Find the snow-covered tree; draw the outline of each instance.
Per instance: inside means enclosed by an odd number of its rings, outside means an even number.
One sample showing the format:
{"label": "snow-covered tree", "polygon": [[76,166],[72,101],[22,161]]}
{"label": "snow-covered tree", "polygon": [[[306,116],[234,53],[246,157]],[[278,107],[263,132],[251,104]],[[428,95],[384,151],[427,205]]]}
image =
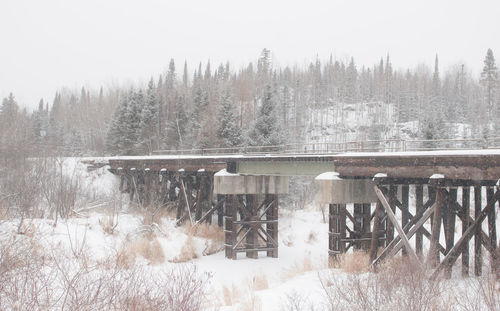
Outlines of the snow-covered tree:
{"label": "snow-covered tree", "polygon": [[498,81],[498,74],[494,56],[492,50],[488,49],[484,62],[484,66],[481,75],[481,83],[485,90],[486,104],[489,117],[489,120],[494,120],[499,115],[495,113],[495,102],[496,92]]}
{"label": "snow-covered tree", "polygon": [[234,104],[230,96],[227,92],[221,96],[221,100],[220,107],[218,113],[218,123],[217,137],[222,147],[232,147],[241,145],[242,139],[241,129],[239,126],[234,110]]}
{"label": "snow-covered tree", "polygon": [[262,103],[259,109],[256,120],[252,123],[247,136],[249,145],[258,146],[270,146],[283,144],[285,141],[284,135],[280,127],[277,112],[275,99],[273,96],[273,91],[271,85],[267,85],[262,98]]}
{"label": "snow-covered tree", "polygon": [[124,95],[120,98],[120,102],[115,111],[109,128],[106,140],[106,144],[107,150],[113,154],[122,154],[125,150],[125,137],[127,134],[128,110],[128,96]]}
{"label": "snow-covered tree", "polygon": [[159,139],[158,135],[159,117],[159,103],[156,90],[153,79],[151,78],[146,92],[146,96],[142,112],[140,127],[139,144],[142,151],[149,154],[155,149],[159,149]]}

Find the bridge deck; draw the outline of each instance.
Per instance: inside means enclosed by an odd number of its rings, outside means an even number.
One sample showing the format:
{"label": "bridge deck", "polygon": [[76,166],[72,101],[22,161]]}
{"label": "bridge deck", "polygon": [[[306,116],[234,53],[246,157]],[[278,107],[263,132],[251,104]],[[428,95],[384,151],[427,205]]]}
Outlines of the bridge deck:
{"label": "bridge deck", "polygon": [[327,171],[337,171],[342,177],[357,178],[361,177],[370,178],[379,173],[385,173],[391,178],[428,178],[433,174],[443,174],[447,179],[466,180],[497,181],[500,177],[500,149],[484,149],[480,150],[419,151],[415,152],[364,152],[332,154],[280,154],[258,155],[176,155],[132,156],[114,157],[109,159],[111,171],[115,172],[120,168],[126,171],[132,169],[158,171],[164,170],[171,171],[184,170],[194,172],[200,170],[215,172],[227,167],[229,171],[242,174],[257,175],[314,176]]}

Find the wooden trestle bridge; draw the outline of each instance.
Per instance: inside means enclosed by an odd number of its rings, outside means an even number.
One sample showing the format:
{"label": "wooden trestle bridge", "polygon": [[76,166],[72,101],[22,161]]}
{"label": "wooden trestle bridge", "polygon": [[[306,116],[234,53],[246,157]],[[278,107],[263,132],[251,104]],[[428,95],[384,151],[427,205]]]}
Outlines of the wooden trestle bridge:
{"label": "wooden trestle bridge", "polygon": [[[319,186],[318,201],[329,205],[329,256],[333,259],[351,249],[369,251],[373,266],[401,251],[417,263],[435,267],[434,277],[441,273],[449,276],[456,260],[460,257],[462,273],[467,276],[471,268],[476,276],[482,273],[483,259],[489,252],[493,268],[500,270],[496,218],[500,197],[499,182],[500,174],[500,149],[403,152],[358,152],[330,154],[186,155],[166,155],[118,157],[109,159],[110,171],[121,177],[120,190],[130,194],[130,200],[143,205],[157,204],[175,208],[179,222],[188,221],[195,223],[216,221],[225,231],[225,253],[227,258],[237,259],[237,253],[245,253],[247,257],[258,258],[260,251],[272,257],[278,257],[278,197],[288,193],[288,176],[314,176]],[[455,232],[456,224],[461,224],[461,230]]]}

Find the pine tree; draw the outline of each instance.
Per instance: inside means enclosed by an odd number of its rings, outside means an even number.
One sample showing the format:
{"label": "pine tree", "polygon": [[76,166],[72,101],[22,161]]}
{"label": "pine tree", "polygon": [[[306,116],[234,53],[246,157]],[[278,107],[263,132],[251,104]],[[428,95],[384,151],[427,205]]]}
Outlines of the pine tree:
{"label": "pine tree", "polygon": [[186,141],[185,143],[186,133],[186,127],[188,119],[185,109],[185,101],[183,96],[178,96],[175,102],[174,113],[174,118],[170,125],[170,129],[173,140],[172,142],[178,147],[185,147]]}
{"label": "pine tree", "polygon": [[349,65],[346,70],[346,74],[345,85],[346,94],[345,101],[348,103],[355,103],[357,100],[357,83],[358,85],[357,76],[358,76],[356,67],[353,58],[351,58]]}
{"label": "pine tree", "polygon": [[123,154],[125,151],[125,137],[127,133],[128,111],[128,96],[125,95],[121,96],[119,105],[116,107],[108,132],[106,140],[106,145],[107,151],[113,154]]}
{"label": "pine tree", "polygon": [[124,154],[137,154],[137,146],[138,140],[140,133],[141,119],[143,106],[144,102],[144,97],[141,89],[137,92],[132,92],[129,94],[128,101],[126,116],[125,128],[122,142],[122,146]]}
{"label": "pine tree", "polygon": [[275,100],[273,97],[273,91],[271,85],[267,85],[262,98],[262,103],[259,109],[257,117],[251,126],[247,136],[249,145],[256,146],[267,146],[280,145],[285,142],[284,136],[280,128],[276,111],[276,105]]}
{"label": "pine tree", "polygon": [[143,109],[142,110],[141,122],[140,127],[140,140],[139,144],[142,151],[147,153],[151,153],[154,149],[159,148],[159,137],[157,137],[158,130],[157,128],[158,124],[159,112],[159,104],[157,96],[157,92],[154,83],[153,78],[151,78],[150,82],[149,82]]}
{"label": "pine tree", "polygon": [[12,122],[12,120],[15,120],[15,116],[16,116],[19,110],[19,107],[16,102],[12,93],[10,93],[8,97],[3,99],[1,108],[0,109],[0,114],[4,122]]}
{"label": "pine tree", "polygon": [[242,142],[241,128],[239,126],[234,111],[234,105],[231,97],[227,91],[221,96],[221,100],[220,107],[218,113],[218,121],[219,123],[217,133],[217,137],[222,147],[232,147],[239,146]]}
{"label": "pine tree", "polygon": [[496,91],[498,80],[498,74],[494,56],[492,50],[488,49],[484,62],[484,66],[481,75],[481,83],[485,89],[486,96],[486,102],[489,119],[491,121],[493,121],[497,115],[495,113],[495,101]]}
{"label": "pine tree", "polygon": [[47,134],[48,126],[48,115],[47,110],[45,110],[43,99],[42,98],[39,102],[38,110],[34,112],[32,116],[33,122],[33,132],[36,142],[40,147],[44,147]]}

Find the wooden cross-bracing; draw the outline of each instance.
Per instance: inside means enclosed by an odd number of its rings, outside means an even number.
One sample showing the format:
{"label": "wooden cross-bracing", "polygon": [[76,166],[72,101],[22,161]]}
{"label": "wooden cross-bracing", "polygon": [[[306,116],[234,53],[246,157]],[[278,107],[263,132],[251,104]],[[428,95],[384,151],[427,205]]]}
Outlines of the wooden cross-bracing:
{"label": "wooden cross-bracing", "polygon": [[[474,237],[474,273],[480,276],[483,262],[482,249],[487,250],[491,257],[492,264],[491,269],[498,274],[498,257],[496,229],[496,218],[495,206],[499,204],[500,196],[500,190],[494,188],[494,182],[481,182],[473,187],[473,201],[475,212],[472,216],[470,212],[471,196],[470,182],[465,182],[462,187],[458,181],[447,180],[443,177],[431,178],[425,185],[422,181],[415,185],[415,180],[408,180],[408,184],[403,184],[401,178],[395,181],[385,177],[375,179],[375,191],[379,199],[372,217],[372,227],[370,249],[370,257],[374,267],[383,261],[394,256],[401,250],[403,255],[407,255],[420,265],[426,264],[435,268],[433,278],[443,271],[445,277],[451,277],[452,267],[458,257],[462,257],[462,275],[468,275],[470,262],[469,251],[469,243]],[[342,206],[330,205],[330,255],[334,256],[346,252],[349,246],[340,243],[348,230],[342,229],[343,225],[350,217],[344,212],[346,208]],[[395,229],[397,235],[391,239],[387,238],[383,247],[380,252],[380,238]],[[455,243],[457,216],[461,223],[462,233],[459,240]],[[426,255],[423,254],[423,237],[429,238],[429,249]],[[381,220],[391,222],[392,226],[386,225],[385,230],[381,230]],[[481,225],[488,218],[488,233],[484,232]],[[485,207],[482,198],[483,189],[487,196]],[[440,245],[442,231],[444,235],[444,245]],[[415,215],[411,213],[410,205],[414,206]],[[401,211],[400,217],[395,216],[397,211]],[[413,205],[409,202],[412,197],[415,201]],[[410,188],[414,195],[410,197]],[[459,204],[459,194],[461,194],[461,199]]]}
{"label": "wooden cross-bracing", "polygon": [[120,170],[116,172],[120,177],[120,192],[129,193],[131,203],[141,207],[146,207],[167,208],[175,212],[178,224],[188,220],[191,224],[196,225],[202,222],[206,222],[211,223],[213,214],[218,212],[218,225],[222,227],[223,212],[222,207],[223,201],[223,197],[213,197],[213,173],[201,170],[196,172],[174,171],[168,171],[165,169],[158,171],[154,171],[147,169],[139,171],[134,169],[128,171]]}
{"label": "wooden cross-bracing", "polygon": [[237,253],[246,253],[246,257],[257,259],[259,252],[266,251],[267,256],[272,257],[278,257],[278,195],[267,194],[265,195],[247,194],[245,195],[226,195],[224,200],[225,220],[225,254],[227,258],[237,259]]}

